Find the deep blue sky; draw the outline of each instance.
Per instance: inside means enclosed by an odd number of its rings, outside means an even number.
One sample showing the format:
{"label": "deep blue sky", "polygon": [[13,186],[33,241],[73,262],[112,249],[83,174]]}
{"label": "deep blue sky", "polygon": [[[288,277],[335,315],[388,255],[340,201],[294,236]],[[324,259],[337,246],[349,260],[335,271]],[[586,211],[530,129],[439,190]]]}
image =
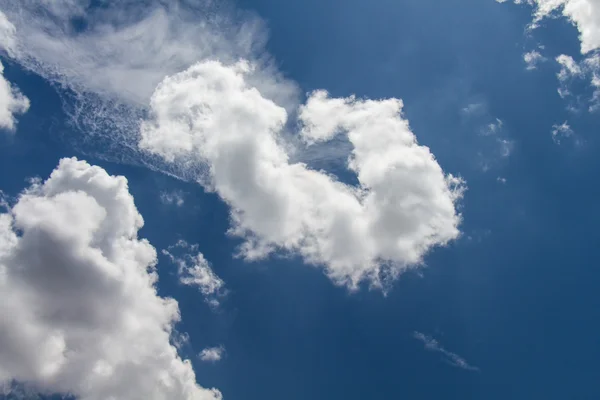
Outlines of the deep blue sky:
{"label": "deep blue sky", "polygon": [[[551,400],[600,398],[600,354],[599,231],[598,140],[599,114],[570,115],[556,92],[558,66],[548,62],[535,71],[526,71],[521,54],[543,42],[549,54],[578,53],[577,31],[563,21],[552,21],[529,38],[523,34],[531,9],[497,4],[491,0],[316,1],[240,0],[238,6],[255,11],[267,21],[271,33],[268,48],[287,77],[297,81],[304,92],[323,87],[335,96],[398,97],[405,101],[405,114],[420,142],[429,145],[445,170],[465,177],[469,188],[462,203],[464,237],[446,248],[433,251],[426,259],[427,268],[402,276],[387,295],[365,289],[353,294],[333,284],[320,270],[305,267],[300,260],[275,259],[251,265],[231,257],[237,242],[227,237],[228,210],[215,195],[204,193],[201,188],[145,169],[84,157],[113,174],[125,175],[146,224],[141,233],[159,250],[181,238],[197,244],[231,291],[218,312],[210,311],[195,289],[179,285],[172,266],[161,258],[159,292],[179,300],[183,321],[177,329],[190,335],[190,345],[182,350],[192,359],[201,385],[220,388],[226,399],[422,399]],[[29,112],[20,118],[16,135],[0,135],[0,189],[13,196],[26,186],[26,177],[48,176],[61,156],[84,156],[60,139],[61,133],[71,128],[63,123],[59,98],[46,82],[6,62],[6,77],[17,84],[33,103]],[[441,353],[429,351],[412,335],[415,330],[435,337],[444,348],[463,357],[480,371],[467,371],[448,364]],[[498,156],[496,138],[480,136],[481,127],[499,117],[503,121],[502,136],[514,143],[509,157]],[[551,140],[551,126],[567,119],[585,144],[578,147],[567,141],[558,146]],[[194,356],[204,347],[222,344],[227,348],[226,358],[215,364],[202,363]],[[161,204],[160,191],[182,190],[185,207]],[[460,110],[474,102],[485,102],[486,115],[467,119]],[[483,159],[491,163],[487,172],[480,167]]]}

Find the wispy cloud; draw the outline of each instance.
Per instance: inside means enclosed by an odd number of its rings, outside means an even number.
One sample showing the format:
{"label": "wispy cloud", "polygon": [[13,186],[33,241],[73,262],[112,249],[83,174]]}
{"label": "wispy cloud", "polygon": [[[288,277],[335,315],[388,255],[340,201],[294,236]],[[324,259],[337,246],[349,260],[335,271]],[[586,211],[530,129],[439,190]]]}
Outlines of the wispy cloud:
{"label": "wispy cloud", "polygon": [[162,250],[163,255],[167,256],[171,262],[177,266],[179,279],[180,283],[187,286],[196,286],[200,292],[204,295],[206,302],[213,307],[217,308],[220,304],[219,298],[223,297],[228,293],[225,289],[225,282],[214,273],[209,262],[205,259],[203,254],[199,252],[197,244],[191,245],[183,240],[179,240],[176,244]]}
{"label": "wispy cloud", "polygon": [[184,196],[183,192],[179,191],[173,191],[171,192],[162,192],[160,196],[160,199],[163,204],[170,205],[175,205],[179,207],[183,206],[184,202]]}
{"label": "wispy cloud", "polygon": [[541,53],[536,50],[535,50],[528,52],[524,53],[523,58],[523,59],[527,66],[526,67],[527,70],[536,70],[539,63],[546,61],[546,59]]}
{"label": "wispy cloud", "polygon": [[553,125],[552,130],[552,138],[555,143],[560,144],[562,139],[571,137],[574,135],[574,131],[570,126],[567,121],[566,121],[561,124],[557,124]]}
{"label": "wispy cloud", "polygon": [[471,371],[479,371],[479,368],[470,364],[463,358],[457,354],[449,351],[444,348],[437,340],[432,337],[416,331],[412,334],[414,338],[422,342],[427,350],[434,352],[441,353],[443,356],[444,361],[455,367]]}

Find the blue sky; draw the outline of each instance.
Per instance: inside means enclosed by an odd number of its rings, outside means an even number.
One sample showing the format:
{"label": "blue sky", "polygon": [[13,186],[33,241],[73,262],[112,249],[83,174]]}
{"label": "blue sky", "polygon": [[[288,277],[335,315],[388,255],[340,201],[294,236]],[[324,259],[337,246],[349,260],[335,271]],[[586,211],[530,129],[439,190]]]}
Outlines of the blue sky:
{"label": "blue sky", "polygon": [[[0,310],[0,374],[5,398],[49,398],[53,395],[89,399],[296,399],[406,398],[411,399],[598,399],[600,307],[598,262],[597,149],[600,28],[600,3],[595,0],[534,0],[520,4],[487,0],[341,2],[248,0],[210,5],[201,0],[125,2],[65,0],[52,2],[0,0],[0,37],[4,81],[0,84],[0,163],[3,210],[0,220],[0,293],[6,306]],[[159,281],[151,280],[154,263]]]}

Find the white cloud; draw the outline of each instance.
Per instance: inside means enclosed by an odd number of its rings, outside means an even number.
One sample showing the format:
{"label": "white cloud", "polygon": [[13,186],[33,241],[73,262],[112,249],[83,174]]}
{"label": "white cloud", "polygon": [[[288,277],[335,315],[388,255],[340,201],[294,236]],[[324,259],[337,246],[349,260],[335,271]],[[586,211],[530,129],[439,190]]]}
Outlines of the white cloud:
{"label": "white cloud", "polygon": [[16,46],[16,27],[9,21],[4,13],[0,9],[0,49],[4,51],[9,54],[13,54],[14,50]]}
{"label": "white cloud", "polygon": [[464,187],[459,179],[445,174],[427,147],[418,144],[406,121],[401,117],[402,101],[395,99],[382,100],[332,99],[323,91],[313,92],[305,105],[299,109],[303,138],[308,142],[328,140],[340,131],[346,135],[353,147],[349,168],[357,173],[361,187],[348,186],[321,172],[308,169],[304,164],[291,162],[282,141],[282,132],[288,116],[286,110],[267,98],[247,80],[253,65],[243,61],[232,65],[212,61],[198,63],[181,73],[165,78],[153,95],[151,102],[152,118],[142,124],[140,146],[174,163],[185,162],[191,158],[201,160],[211,172],[204,186],[217,192],[231,208],[232,225],[230,233],[246,239],[239,253],[247,259],[259,259],[276,250],[299,253],[308,263],[322,265],[333,280],[353,288],[362,280],[367,279],[379,286],[383,277],[395,276],[405,268],[420,263],[425,253],[434,246],[448,243],[459,235],[458,225],[460,221],[455,205]]}
{"label": "white cloud", "polygon": [[534,13],[534,28],[539,21],[558,11],[566,18],[578,28],[581,45],[581,53],[585,54],[600,48],[600,0],[528,0],[528,2],[536,7]]}
{"label": "white cloud", "polygon": [[[583,95],[576,96],[577,102],[580,102],[582,97],[586,100],[584,104],[588,104],[588,111],[591,112],[597,111],[600,107],[600,55],[596,54],[591,55],[578,62],[571,57],[565,54],[557,56],[556,61],[562,67],[557,75],[560,85],[558,91],[561,98],[570,98],[573,94],[570,87],[574,79],[583,79],[588,80],[592,91],[591,96]],[[579,110],[580,104],[575,105],[571,105],[569,109]]]}
{"label": "white cloud", "polygon": [[440,353],[445,357],[445,361],[451,365],[463,369],[473,371],[479,371],[478,367],[470,365],[465,359],[461,357],[457,354],[449,351],[442,347],[440,343],[435,339],[430,336],[415,331],[413,334],[414,338],[422,342],[427,350]]}
{"label": "white cloud", "polygon": [[[182,170],[173,169],[173,165],[165,165],[160,158],[152,157],[138,149],[139,122],[146,113],[151,94],[165,76],[180,72],[200,60],[213,59],[235,61],[241,57],[253,60],[257,67],[248,78],[264,95],[290,108],[297,103],[298,91],[295,84],[283,78],[264,49],[267,38],[265,24],[253,14],[245,13],[211,0],[184,0],[175,2],[163,0],[105,0],[101,7],[87,7],[90,0],[0,0],[0,7],[7,18],[0,18],[0,35],[6,22],[16,27],[14,40],[4,48],[10,47],[9,56],[23,67],[45,78],[58,88],[77,135],[63,137],[81,152],[116,161],[140,164],[189,180],[195,180],[205,172],[189,164]],[[72,22],[75,18],[82,22],[76,29]]]}
{"label": "white cloud", "polygon": [[574,132],[568,123],[566,121],[561,124],[557,124],[553,125],[552,130],[552,138],[555,143],[560,144],[562,139],[572,137],[574,134]]}
{"label": "white cloud", "polygon": [[546,58],[540,53],[536,50],[535,50],[528,52],[524,53],[523,58],[523,59],[527,66],[526,69],[528,70],[532,70],[537,69],[538,64],[546,60]]}
{"label": "white cloud", "polygon": [[559,81],[563,82],[568,79],[575,77],[583,76],[583,72],[581,68],[574,59],[570,56],[562,54],[556,57],[556,61],[561,67],[560,71],[557,76]]}
{"label": "white cloud", "polygon": [[225,352],[225,348],[222,346],[218,346],[220,347],[215,347],[203,349],[199,355],[200,359],[203,361],[209,362],[213,362],[220,361],[222,358]]}
{"label": "white cloud", "polygon": [[205,297],[206,301],[213,306],[218,306],[219,302],[218,298],[227,294],[224,288],[225,284],[223,280],[216,275],[202,253],[198,252],[198,244],[190,245],[183,240],[179,240],[176,244],[162,251],[178,268],[179,279],[182,284],[190,286],[196,286]]}
{"label": "white cloud", "polygon": [[11,131],[15,129],[16,123],[15,115],[22,114],[28,110],[30,105],[29,99],[22,94],[17,87],[14,86],[3,77],[4,67],[0,62],[0,128],[1,128]]}
{"label": "white cloud", "polygon": [[[578,63],[572,56],[563,54],[556,57],[556,61],[560,64],[561,68],[557,76],[560,83],[558,92],[562,99],[572,96],[568,83],[573,78],[587,78],[594,91],[590,100],[589,112],[596,111],[600,106],[600,68],[599,57],[596,51],[600,49],[600,0],[514,0],[516,4],[526,3],[534,7],[533,20],[529,29],[535,29],[543,19],[557,15],[565,17],[578,29],[581,46],[581,53],[585,57]],[[578,110],[579,106],[570,105],[569,109]]]}
{"label": "white cloud", "polygon": [[0,214],[0,291],[3,295],[0,310],[0,382],[19,381],[40,392],[71,394],[83,400],[126,399],[184,399],[205,400],[222,398],[218,391],[204,389],[197,385],[190,362],[182,360],[170,342],[173,326],[180,318],[176,300],[158,297],[155,286],[158,277],[154,269],[156,250],[145,240],[136,236],[144,221],[135,206],[124,177],[110,176],[102,169],[74,159],[63,159],[47,181],[35,183],[23,193],[8,213]]}

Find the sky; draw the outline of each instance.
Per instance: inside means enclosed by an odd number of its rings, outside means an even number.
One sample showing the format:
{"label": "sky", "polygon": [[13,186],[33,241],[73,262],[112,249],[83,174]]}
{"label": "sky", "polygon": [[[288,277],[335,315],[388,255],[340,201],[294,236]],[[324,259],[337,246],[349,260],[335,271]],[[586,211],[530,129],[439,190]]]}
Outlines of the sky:
{"label": "sky", "polygon": [[375,0],[371,1],[261,0],[0,0],[0,399],[160,400],[281,399],[598,399],[600,314],[597,186],[600,110],[600,0]]}

